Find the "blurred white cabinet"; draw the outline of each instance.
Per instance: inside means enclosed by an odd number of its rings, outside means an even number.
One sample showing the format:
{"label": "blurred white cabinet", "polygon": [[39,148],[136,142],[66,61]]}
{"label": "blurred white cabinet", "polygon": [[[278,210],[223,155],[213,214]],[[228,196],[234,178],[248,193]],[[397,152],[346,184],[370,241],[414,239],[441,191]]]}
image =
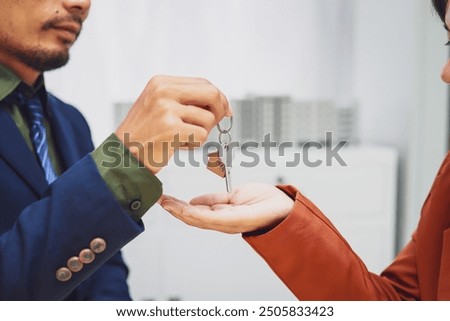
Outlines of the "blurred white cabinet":
{"label": "blurred white cabinet", "polygon": [[[144,217],[146,231],[124,248],[124,256],[130,268],[130,289],[134,300],[167,300],[171,299],[190,300],[291,300],[296,299],[264,262],[239,235],[230,235],[193,228],[177,220],[156,205]],[[295,152],[300,154],[302,150],[292,150],[283,156],[278,156],[278,150],[273,149],[269,155],[262,150],[252,150],[260,159],[258,165],[250,168],[241,166],[255,160],[237,152],[233,161],[232,177],[234,186],[248,182],[264,182],[272,184],[291,184],[296,186],[330,218],[372,272],[379,273],[394,257],[396,210],[397,155],[394,149],[383,147],[347,147],[338,153],[348,166],[342,166],[335,161],[327,167],[325,150],[311,150],[308,156],[310,161],[323,160],[323,165],[313,168],[301,163],[294,167],[288,167],[286,162],[293,161]],[[203,151],[198,151],[190,155],[186,152],[181,153],[158,175],[164,186],[164,193],[186,200],[201,194],[225,190],[225,181],[207,170],[203,164]],[[269,157],[277,166],[271,167],[264,159]],[[188,157],[199,162],[201,166],[193,166]],[[185,168],[179,165],[184,162]]]}

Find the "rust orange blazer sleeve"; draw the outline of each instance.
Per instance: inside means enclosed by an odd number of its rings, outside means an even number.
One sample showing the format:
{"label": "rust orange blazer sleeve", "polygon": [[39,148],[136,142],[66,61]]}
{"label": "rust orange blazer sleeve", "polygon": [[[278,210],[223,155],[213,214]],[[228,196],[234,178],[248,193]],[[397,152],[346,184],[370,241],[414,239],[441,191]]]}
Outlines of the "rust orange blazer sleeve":
{"label": "rust orange blazer sleeve", "polygon": [[291,186],[282,186],[281,189],[291,196],[295,197],[295,204],[291,213],[282,223],[272,230],[261,235],[245,234],[244,238],[264,259],[280,278],[300,300],[354,300],[387,299],[399,299],[398,295],[388,280],[368,272],[367,268],[332,224],[314,204]]}
{"label": "rust orange blazer sleeve", "polygon": [[287,218],[276,227],[269,231],[243,234],[244,238],[261,256],[279,277],[300,300],[450,300],[450,158],[448,154],[440,170],[422,210],[421,220],[411,240],[386,269],[379,275],[371,273],[330,221],[315,205],[292,186],[278,186],[295,200],[294,208]]}

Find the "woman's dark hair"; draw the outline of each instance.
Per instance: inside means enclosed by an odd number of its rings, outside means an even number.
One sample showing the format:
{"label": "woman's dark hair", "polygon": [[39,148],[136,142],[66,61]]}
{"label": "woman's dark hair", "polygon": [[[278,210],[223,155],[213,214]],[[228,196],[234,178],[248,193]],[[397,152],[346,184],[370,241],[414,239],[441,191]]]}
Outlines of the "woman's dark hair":
{"label": "woman's dark hair", "polygon": [[443,22],[445,21],[445,17],[448,0],[432,0],[434,8]]}

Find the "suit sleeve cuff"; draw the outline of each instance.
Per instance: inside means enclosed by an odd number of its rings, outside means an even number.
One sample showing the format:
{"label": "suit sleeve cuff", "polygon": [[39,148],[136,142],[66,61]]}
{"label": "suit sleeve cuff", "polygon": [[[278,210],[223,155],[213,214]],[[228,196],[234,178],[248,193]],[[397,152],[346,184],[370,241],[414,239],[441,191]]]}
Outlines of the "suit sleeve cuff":
{"label": "suit sleeve cuff", "polygon": [[135,221],[139,221],[149,208],[155,204],[162,194],[162,184],[156,176],[137,160],[117,137],[113,132],[98,148],[96,148],[91,154],[102,178],[121,206]]}

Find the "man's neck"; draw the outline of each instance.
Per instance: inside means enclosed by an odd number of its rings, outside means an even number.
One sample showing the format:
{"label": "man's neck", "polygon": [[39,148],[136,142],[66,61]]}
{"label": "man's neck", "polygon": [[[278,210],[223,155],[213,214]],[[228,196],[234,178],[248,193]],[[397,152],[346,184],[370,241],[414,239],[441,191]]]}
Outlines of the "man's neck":
{"label": "man's neck", "polygon": [[32,87],[38,78],[40,74],[41,73],[37,71],[16,60],[17,59],[11,59],[11,57],[4,57],[0,54],[0,63],[9,69],[19,77],[23,82],[31,87]]}

